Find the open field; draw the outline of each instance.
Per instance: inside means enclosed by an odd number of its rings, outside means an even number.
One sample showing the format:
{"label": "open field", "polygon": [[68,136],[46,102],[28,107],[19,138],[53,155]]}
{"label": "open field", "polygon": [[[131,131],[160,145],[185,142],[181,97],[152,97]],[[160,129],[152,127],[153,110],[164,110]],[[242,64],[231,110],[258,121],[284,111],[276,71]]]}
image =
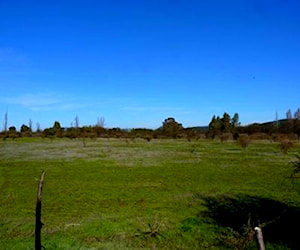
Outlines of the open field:
{"label": "open field", "polygon": [[[289,179],[292,169],[291,163],[300,153],[300,144],[296,142],[293,148],[286,154],[282,153],[277,143],[266,141],[253,141],[245,150],[234,141],[223,142],[210,140],[189,141],[183,140],[152,140],[148,142],[144,140],[106,139],[86,140],[85,147],[81,139],[24,139],[0,141],[0,249],[34,249],[35,206],[38,180],[42,171],[46,171],[43,190],[42,218],[44,225],[42,232],[42,244],[47,249],[131,249],[135,248],[164,249],[223,249],[244,248],[255,249],[255,242],[245,239],[251,236],[250,228],[262,223],[267,249],[295,249],[300,242],[297,236],[290,227],[294,225],[298,227],[300,222],[300,179]],[[280,233],[278,227],[287,226],[284,233]]]}

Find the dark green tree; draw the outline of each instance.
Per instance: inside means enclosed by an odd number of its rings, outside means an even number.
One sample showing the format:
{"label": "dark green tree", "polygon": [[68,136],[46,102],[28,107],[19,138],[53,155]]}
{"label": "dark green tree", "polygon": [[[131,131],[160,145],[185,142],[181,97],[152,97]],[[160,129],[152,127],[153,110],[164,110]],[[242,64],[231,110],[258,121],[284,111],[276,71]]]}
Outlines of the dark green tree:
{"label": "dark green tree", "polygon": [[223,115],[223,116],[221,120],[221,132],[224,133],[230,133],[231,131],[231,119],[229,114],[225,112]]}
{"label": "dark green tree", "polygon": [[235,113],[231,120],[231,124],[233,128],[235,128],[239,126],[240,125],[239,120],[239,114],[237,113]]}
{"label": "dark green tree", "polygon": [[172,138],[178,138],[181,133],[183,132],[183,128],[182,124],[178,123],[174,118],[170,117],[166,119],[165,119],[163,123],[162,130],[163,135]]}
{"label": "dark green tree", "polygon": [[214,139],[217,136],[221,134],[222,122],[220,118],[218,117],[220,116],[216,117],[215,114],[212,118],[210,123],[209,124],[209,128],[208,132],[207,137]]}
{"label": "dark green tree", "polygon": [[20,129],[21,134],[22,133],[27,132],[31,132],[31,130],[29,126],[23,124]]}
{"label": "dark green tree", "polygon": [[61,124],[57,121],[55,121],[53,127],[52,126],[52,131],[50,131],[50,134],[54,133],[56,137],[62,138],[64,135],[64,130],[61,126]]}
{"label": "dark green tree", "polygon": [[8,133],[8,137],[14,139],[18,137],[19,136],[15,126],[11,126],[10,128],[9,126]]}
{"label": "dark green tree", "polygon": [[234,139],[237,140],[239,136],[239,134],[238,129],[240,125],[239,118],[239,114],[237,113],[235,113],[231,120],[231,127],[232,127],[231,131]]}
{"label": "dark green tree", "polygon": [[23,124],[20,129],[21,135],[24,136],[31,136],[32,134],[31,135],[32,132],[30,127],[24,124]]}
{"label": "dark green tree", "polygon": [[53,127],[55,129],[61,129],[61,126],[59,122],[57,121],[55,121]]}
{"label": "dark green tree", "polygon": [[17,132],[16,127],[14,126],[10,126],[9,128],[9,132]]}

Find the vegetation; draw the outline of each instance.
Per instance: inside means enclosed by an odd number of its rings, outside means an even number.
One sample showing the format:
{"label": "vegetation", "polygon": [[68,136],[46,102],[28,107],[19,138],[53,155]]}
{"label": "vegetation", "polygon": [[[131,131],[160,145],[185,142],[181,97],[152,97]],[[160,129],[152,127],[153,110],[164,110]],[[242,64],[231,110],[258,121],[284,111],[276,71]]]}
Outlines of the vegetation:
{"label": "vegetation", "polygon": [[99,118],[95,126],[80,126],[78,115],[74,120],[74,126],[63,128],[58,120],[49,128],[41,129],[37,122],[37,130],[33,132],[31,119],[18,130],[15,126],[8,127],[8,113],[4,117],[4,129],[0,134],[0,177],[0,240],[2,249],[32,249],[34,242],[34,221],[37,181],[42,170],[46,171],[44,185],[42,219],[45,225],[42,230],[42,245],[48,249],[127,249],[138,248],[189,249],[252,249],[255,245],[253,228],[261,225],[268,249],[296,249],[300,244],[299,238],[293,230],[300,224],[300,190],[299,169],[300,109],[293,116],[289,109],[286,119],[261,124],[239,125],[239,114],[235,113],[232,118],[227,112],[221,117],[214,115],[207,127],[185,128],[171,116],[162,122],[162,126],[155,130],[143,128],[125,129],[104,127],[104,118]]}
{"label": "vegetation", "polygon": [[300,168],[300,157],[298,154],[297,158],[298,159],[292,162],[293,168],[293,170],[291,176],[293,178],[299,178]]}
{"label": "vegetation", "polygon": [[240,144],[242,148],[244,148],[248,147],[251,142],[251,140],[250,136],[247,135],[249,134],[243,134],[241,135],[240,135],[238,139],[238,143]]}
{"label": "vegetation", "polygon": [[[300,244],[297,232],[293,230],[300,224],[300,181],[296,178],[289,178],[291,173],[298,174],[298,163],[292,164],[299,154],[300,146],[297,140],[285,155],[278,146],[279,143],[268,140],[252,140],[246,151],[232,139],[227,141],[198,139],[155,139],[147,140],[136,138],[138,134],[146,134],[150,131],[135,130],[126,132],[127,138],[86,138],[85,148],[80,139],[22,137],[14,140],[10,138],[0,142],[0,240],[2,249],[32,249],[34,244],[35,201],[38,182],[42,170],[46,171],[43,190],[42,220],[44,224],[42,231],[42,244],[47,249],[131,249],[135,248],[190,249],[253,249],[255,242],[253,238],[253,227],[258,225],[262,227],[267,249],[296,249]],[[93,129],[86,127],[85,134],[95,133]],[[123,137],[123,131],[116,129],[113,134],[119,133]]]}
{"label": "vegetation", "polygon": [[286,154],[293,146],[293,142],[290,140],[285,138],[281,140],[280,143],[280,147],[283,152],[284,153]]}
{"label": "vegetation", "polygon": [[163,121],[162,126],[156,129],[136,128],[129,129],[113,128],[104,128],[104,118],[98,118],[96,125],[79,127],[79,116],[75,117],[74,121],[75,127],[71,122],[71,127],[63,128],[59,121],[55,121],[52,127],[41,130],[39,123],[37,123],[37,130],[33,131],[31,118],[28,125],[23,124],[19,130],[14,126],[10,126],[7,130],[7,113],[5,113],[4,120],[4,129],[0,134],[0,138],[6,139],[9,138],[15,139],[23,137],[35,137],[58,138],[68,138],[73,139],[78,138],[82,138],[85,145],[85,138],[125,138],[129,139],[138,138],[142,138],[148,141],[154,138],[175,139],[180,139],[184,138],[188,140],[201,138],[214,139],[220,139],[221,141],[232,140],[230,139],[238,140],[240,135],[248,135],[253,139],[266,139],[276,141],[284,141],[300,139],[300,108],[295,114],[294,118],[292,118],[290,109],[287,113],[287,119],[279,120],[260,124],[256,123],[244,126],[241,126],[239,120],[239,114],[235,113],[232,118],[226,111],[221,118],[214,115],[207,127],[200,127],[184,128],[181,123],[177,122],[172,116]]}

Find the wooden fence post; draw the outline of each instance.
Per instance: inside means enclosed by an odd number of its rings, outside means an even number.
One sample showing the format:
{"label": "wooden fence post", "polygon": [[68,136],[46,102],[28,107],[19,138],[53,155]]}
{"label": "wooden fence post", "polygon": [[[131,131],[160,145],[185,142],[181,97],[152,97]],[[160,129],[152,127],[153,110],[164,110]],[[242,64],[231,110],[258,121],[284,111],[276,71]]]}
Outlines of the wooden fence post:
{"label": "wooden fence post", "polygon": [[41,242],[41,231],[43,224],[41,220],[41,216],[42,200],[42,189],[45,172],[46,171],[43,171],[40,178],[38,185],[37,201],[36,206],[36,215],[35,234],[35,248],[36,250],[40,250],[43,248]]}
{"label": "wooden fence post", "polygon": [[263,237],[262,231],[260,227],[255,227],[254,229],[256,234],[256,238],[258,249],[259,250],[265,250],[264,242]]}

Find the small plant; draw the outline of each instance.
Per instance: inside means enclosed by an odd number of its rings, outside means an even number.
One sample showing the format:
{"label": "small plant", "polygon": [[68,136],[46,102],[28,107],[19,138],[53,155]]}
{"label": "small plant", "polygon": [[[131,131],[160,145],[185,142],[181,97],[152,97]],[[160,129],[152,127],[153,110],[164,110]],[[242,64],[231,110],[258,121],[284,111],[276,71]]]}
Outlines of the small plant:
{"label": "small plant", "polygon": [[248,147],[251,142],[251,137],[250,139],[249,135],[245,134],[241,135],[240,135],[238,139],[239,146],[240,144],[241,146],[241,147],[245,149],[247,147]]}
{"label": "small plant", "polygon": [[283,153],[286,154],[287,154],[289,150],[293,147],[293,142],[290,140],[286,138],[287,139],[282,139],[280,142],[280,147]]}
{"label": "small plant", "polygon": [[161,225],[162,225],[160,221],[156,218],[152,224],[150,223],[145,223],[139,219],[139,222],[141,226],[141,228],[137,229],[138,233],[137,232],[136,236],[145,235],[143,236],[155,237],[155,238],[161,235],[160,234],[159,232]]}
{"label": "small plant", "polygon": [[240,233],[236,231],[229,228],[220,235],[218,241],[220,245],[225,246],[231,249],[248,249],[251,247],[253,248],[255,236],[255,231],[249,226],[244,227],[244,232]]}

